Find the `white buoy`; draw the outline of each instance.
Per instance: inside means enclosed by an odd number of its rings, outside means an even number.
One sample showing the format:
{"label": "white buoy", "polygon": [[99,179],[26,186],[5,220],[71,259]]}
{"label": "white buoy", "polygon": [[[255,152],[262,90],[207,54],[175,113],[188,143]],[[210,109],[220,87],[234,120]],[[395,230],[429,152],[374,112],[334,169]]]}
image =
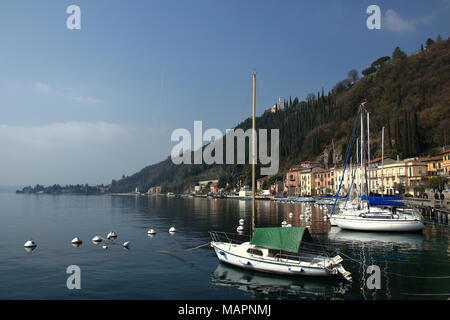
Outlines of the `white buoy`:
{"label": "white buoy", "polygon": [[130,244],[130,242],[128,241],[124,243],[123,246],[123,247],[128,249]]}
{"label": "white buoy", "polygon": [[25,242],[24,247],[27,248],[35,248],[37,245],[35,241],[33,240],[29,240]]}
{"label": "white buoy", "polygon": [[82,240],[78,237],[74,237],[76,238],[72,239],[71,243],[74,245],[80,245],[82,244]]}
{"label": "white buoy", "polygon": [[244,219],[240,219],[239,221],[239,225],[242,225],[240,226],[244,225],[244,221],[245,223]]}
{"label": "white buoy", "polygon": [[287,224],[286,227],[292,227],[292,225],[291,224]]}
{"label": "white buoy", "polygon": [[175,233],[176,232],[176,228],[175,227],[171,227],[169,230],[170,233]]}
{"label": "white buoy", "polygon": [[108,239],[110,240],[113,239],[117,238],[117,234],[113,231],[112,231],[108,233],[107,238]]}
{"label": "white buoy", "polygon": [[238,233],[239,232],[244,230],[244,226],[243,225],[239,225],[237,228]]}
{"label": "white buoy", "polygon": [[156,231],[153,229],[149,229],[147,232],[148,235],[152,235],[156,234]]}
{"label": "white buoy", "polygon": [[93,239],[92,237],[92,242],[97,243],[102,242],[102,241],[101,237],[97,236],[96,235]]}
{"label": "white buoy", "polygon": [[104,249],[108,249],[108,246],[107,245],[103,245],[102,248]]}
{"label": "white buoy", "polygon": [[285,227],[287,224],[286,220],[285,222],[284,220],[281,224],[282,227]]}

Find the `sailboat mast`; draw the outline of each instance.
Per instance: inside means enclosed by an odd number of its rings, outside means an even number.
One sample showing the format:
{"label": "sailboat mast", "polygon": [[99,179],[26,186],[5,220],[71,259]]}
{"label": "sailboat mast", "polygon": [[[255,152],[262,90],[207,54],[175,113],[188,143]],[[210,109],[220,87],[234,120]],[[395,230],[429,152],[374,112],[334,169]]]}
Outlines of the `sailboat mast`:
{"label": "sailboat mast", "polygon": [[382,197],[384,194],[384,132],[385,128],[383,125],[382,130],[382,161],[382,166],[381,164],[382,170],[381,174],[382,184]]}
{"label": "sailboat mast", "polygon": [[360,187],[360,197],[362,196],[363,190],[363,181],[362,179],[363,175],[363,168],[364,158],[363,154],[364,134],[364,128],[363,113],[363,109],[361,106],[361,121],[360,119],[361,125],[360,132],[361,136],[360,149],[360,175],[359,179]]}
{"label": "sailboat mast", "polygon": [[370,165],[370,124],[369,126],[370,118],[370,114],[371,113],[367,112],[367,169],[366,173],[367,193],[367,197],[369,196],[370,192],[370,174],[371,170]]}
{"label": "sailboat mast", "polygon": [[252,78],[253,89],[252,96],[252,158],[252,215],[252,234],[254,233],[255,229],[256,203],[256,189],[255,185],[256,175],[256,160],[257,162],[256,153],[256,73],[252,73]]}
{"label": "sailboat mast", "polygon": [[[359,157],[359,138],[357,138],[356,141],[356,160],[354,168],[355,172],[353,173],[352,174],[352,178],[355,178],[355,180],[357,176],[357,172],[358,164],[360,162]],[[358,188],[359,196],[361,196],[360,191],[361,193],[361,188]],[[355,181],[354,179],[355,183],[356,183],[356,179]],[[356,190],[356,187],[355,188]]]}

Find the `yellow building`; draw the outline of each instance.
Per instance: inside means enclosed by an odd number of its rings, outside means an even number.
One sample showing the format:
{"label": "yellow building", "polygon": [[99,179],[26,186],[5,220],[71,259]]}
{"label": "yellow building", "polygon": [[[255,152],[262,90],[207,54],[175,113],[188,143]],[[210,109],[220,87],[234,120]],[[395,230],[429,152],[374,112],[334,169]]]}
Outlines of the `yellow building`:
{"label": "yellow building", "polygon": [[447,150],[442,153],[442,160],[443,174],[447,176],[450,176],[450,150]]}
{"label": "yellow building", "polygon": [[323,168],[317,167],[312,167],[310,168],[305,168],[300,170],[301,191],[301,195],[305,196],[309,196],[316,195],[315,174],[316,172],[323,171]]}
{"label": "yellow building", "polygon": [[[339,194],[341,196],[346,196],[351,188],[351,192],[350,196],[353,197],[357,196],[360,192],[360,183],[361,177],[363,182],[365,181],[364,177],[361,174],[361,167],[358,165],[349,165],[346,169],[344,174],[344,168],[333,168],[333,186],[334,192],[337,192],[341,186]],[[342,185],[340,186],[341,182],[342,177],[344,177],[342,181]]]}
{"label": "yellow building", "polygon": [[418,160],[427,164],[427,175],[430,176],[434,176],[443,174],[444,170],[443,161],[444,156],[439,155],[439,156],[430,157],[420,158]]}
{"label": "yellow building", "polygon": [[370,170],[369,172],[370,182],[370,188],[371,192],[388,194],[390,195],[394,195],[399,191],[395,189],[397,184],[405,186],[405,192],[415,196],[418,186],[426,179],[427,173],[427,163],[419,161],[417,158],[411,158],[384,165],[383,167],[379,166]]}

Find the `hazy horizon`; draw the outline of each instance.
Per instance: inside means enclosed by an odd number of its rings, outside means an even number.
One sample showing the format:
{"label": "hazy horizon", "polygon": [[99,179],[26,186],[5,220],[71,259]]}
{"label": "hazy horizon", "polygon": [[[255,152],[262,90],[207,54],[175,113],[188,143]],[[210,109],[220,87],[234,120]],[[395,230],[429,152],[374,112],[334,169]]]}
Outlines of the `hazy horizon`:
{"label": "hazy horizon", "polygon": [[[437,0],[425,2],[391,1],[331,1],[324,3],[270,0],[256,3],[249,1],[200,0],[185,2],[172,0],[139,2],[109,1],[12,1],[0,3],[0,35],[3,41],[0,82],[0,150],[0,187],[11,186],[85,184],[105,184],[167,158],[173,145],[170,140],[171,132],[178,128],[193,129],[194,120],[202,120],[205,128],[230,129],[251,115],[251,72],[258,71],[258,115],[278,101],[278,97],[304,99],[308,93],[330,89],[352,69],[363,70],[377,57],[390,55],[397,45],[408,54],[418,51],[429,37],[435,39],[438,34],[447,40],[450,28],[450,0]],[[372,4],[380,5],[382,12],[382,30],[367,30],[367,7]],[[73,3],[81,7],[81,30],[67,30],[66,25],[66,8]]]}

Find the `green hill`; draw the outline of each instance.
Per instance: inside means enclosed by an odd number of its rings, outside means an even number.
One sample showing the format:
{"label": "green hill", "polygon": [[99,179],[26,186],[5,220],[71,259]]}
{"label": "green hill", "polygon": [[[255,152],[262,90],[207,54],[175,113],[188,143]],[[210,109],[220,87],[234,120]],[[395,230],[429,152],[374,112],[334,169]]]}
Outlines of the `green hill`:
{"label": "green hill", "polygon": [[[349,78],[337,83],[331,91],[326,94],[322,90],[315,94],[309,94],[305,102],[295,98],[285,102],[285,108],[275,113],[267,112],[257,118],[257,128],[280,129],[280,174],[290,166],[304,160],[320,160],[325,166],[333,164],[332,153],[332,143],[334,144],[337,162],[342,162],[343,154],[359,104],[363,101],[367,101],[367,108],[371,113],[371,129],[372,155],[379,155],[381,147],[381,128],[385,125],[385,147],[387,156],[404,158],[412,156],[433,154],[438,152],[440,146],[447,144],[450,138],[450,40],[441,41],[427,41],[427,48],[408,56],[397,47],[391,56],[382,57],[374,61],[362,72],[364,77],[358,79],[354,71],[349,73]],[[220,184],[236,183],[238,176],[243,175],[248,179],[250,171],[247,165],[176,165],[168,158],[162,162],[148,166],[137,173],[112,183],[112,192],[129,192],[137,187],[143,191],[152,186],[161,185],[165,191],[182,192],[186,187],[202,179],[220,178]],[[251,127],[251,119],[247,119],[236,127],[246,130]]]}

